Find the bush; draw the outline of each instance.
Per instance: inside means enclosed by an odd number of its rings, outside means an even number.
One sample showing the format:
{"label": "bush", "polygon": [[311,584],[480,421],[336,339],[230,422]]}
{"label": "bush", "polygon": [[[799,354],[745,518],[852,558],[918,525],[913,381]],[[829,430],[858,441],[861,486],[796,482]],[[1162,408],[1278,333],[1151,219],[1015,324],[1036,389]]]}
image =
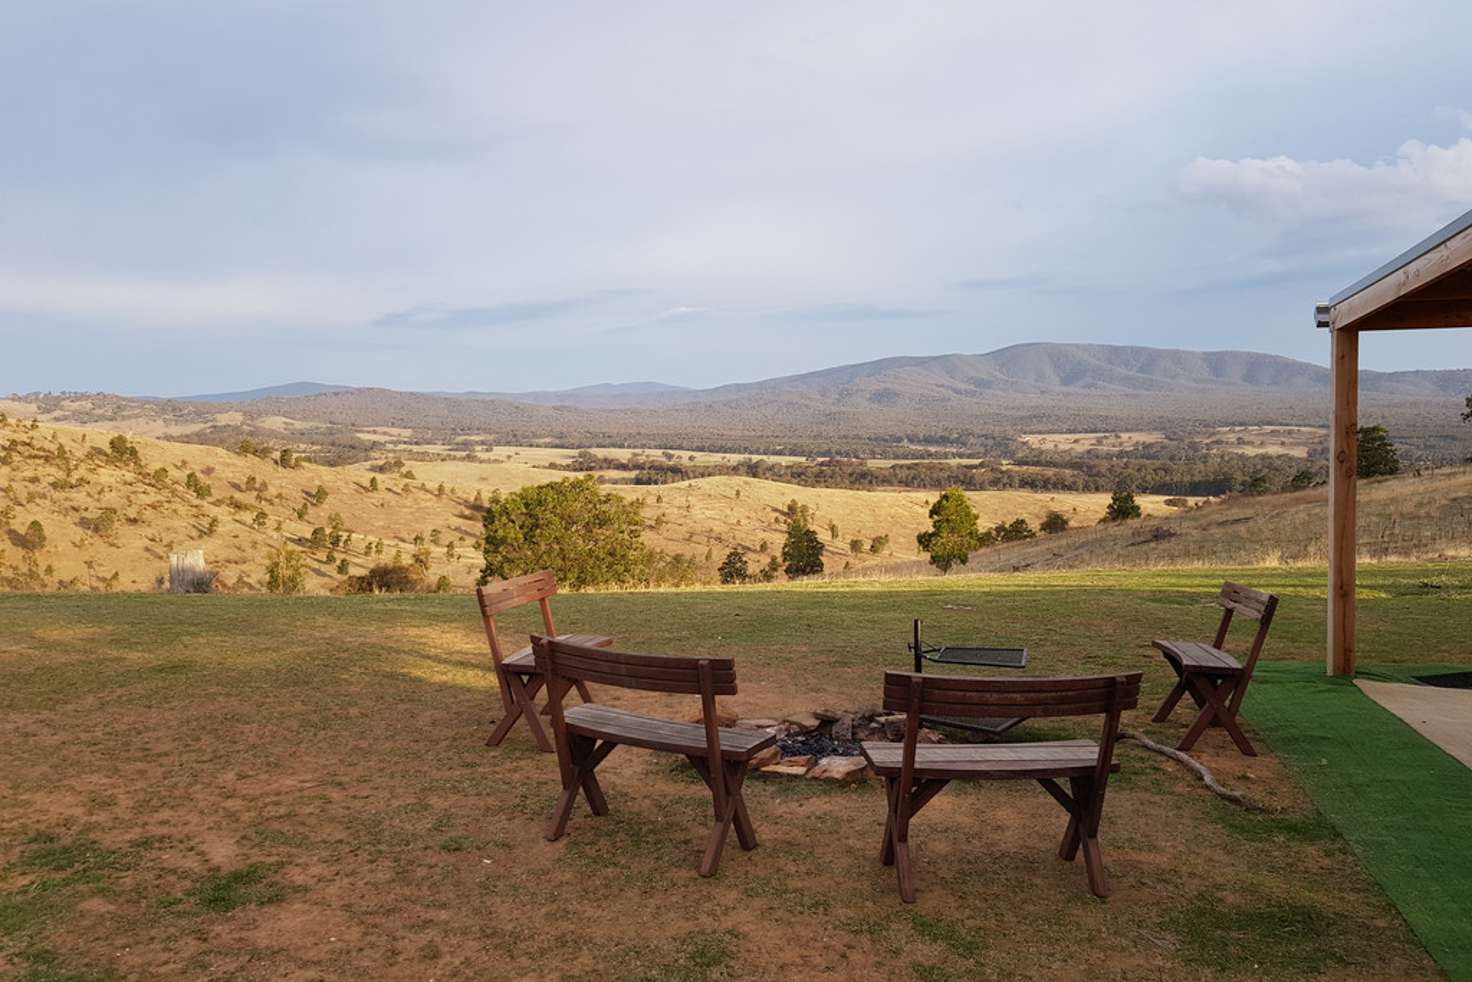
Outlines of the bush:
{"label": "bush", "polygon": [[720,582],[724,584],[737,584],[747,582],[750,578],[749,567],[744,553],[739,549],[733,548],[727,554],[721,563],[718,570]]}
{"label": "bush", "polygon": [[876,555],[880,554],[888,548],[890,539],[887,534],[876,536],[871,540],[869,547],[870,553]]}
{"label": "bush", "polygon": [[850,540],[849,546],[852,554],[860,554],[864,552],[866,548],[864,540],[857,537]]}
{"label": "bush", "polygon": [[1055,534],[1065,531],[1069,526],[1069,519],[1058,511],[1050,511],[1040,524],[1040,530],[1045,534]]}
{"label": "bush", "polygon": [[45,548],[47,537],[44,527],[39,520],[31,520],[21,538],[21,547],[28,552],[35,552]]}
{"label": "bush", "polygon": [[271,554],[266,567],[267,582],[266,587],[268,592],[278,594],[295,594],[303,591],[305,580],[305,566],[302,554],[283,543]]}
{"label": "bush", "polygon": [[109,443],[110,456],[119,463],[141,466],[141,459],[137,447],[130,442],[126,436],[120,434],[112,437]]}
{"label": "bush", "polygon": [[186,488],[193,492],[198,499],[208,499],[212,494],[212,489],[210,485],[198,477],[195,472],[191,471],[186,475],[185,484]]}
{"label": "bush", "polygon": [[1103,522],[1115,522],[1141,518],[1142,514],[1142,509],[1137,503],[1132,493],[1125,490],[1118,490],[1113,493],[1110,503],[1107,507]]}
{"label": "bush", "polygon": [[379,564],[374,566],[365,574],[347,577],[344,587],[344,592],[358,594],[399,593],[418,592],[424,588],[424,574],[416,567],[406,566],[402,564]]}
{"label": "bush", "polygon": [[602,491],[595,476],[589,475],[524,488],[505,496],[493,495],[483,517],[485,562],[480,581],[509,578],[550,568],[564,585],[573,589],[643,582],[655,557],[641,540],[643,525],[640,502]]}

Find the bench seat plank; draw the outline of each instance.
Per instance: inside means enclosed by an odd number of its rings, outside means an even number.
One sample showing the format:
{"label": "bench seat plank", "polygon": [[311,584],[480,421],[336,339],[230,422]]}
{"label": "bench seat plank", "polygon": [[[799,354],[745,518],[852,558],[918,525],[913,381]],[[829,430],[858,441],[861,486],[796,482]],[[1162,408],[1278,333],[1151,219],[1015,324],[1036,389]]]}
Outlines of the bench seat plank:
{"label": "bench seat plank", "polygon": [[[967,744],[941,745],[924,745],[916,747],[915,774],[921,778],[1024,779],[1050,777],[1084,777],[1093,774],[1099,762],[1099,746],[1094,740],[1082,739],[1001,745]],[[896,776],[901,772],[904,743],[867,741],[861,744],[863,754],[874,771],[881,776]],[[1118,761],[1111,763],[1111,772],[1118,772]]]}
{"label": "bench seat plank", "polygon": [[[537,672],[532,646],[528,645],[514,653],[503,661],[505,667],[516,671]],[[586,646],[603,648],[612,644],[612,637],[582,633],[557,635],[558,640]]]}
{"label": "bench seat plank", "polygon": [[1242,672],[1242,666],[1234,657],[1215,647],[1197,642],[1165,640],[1156,640],[1151,643],[1166,656],[1179,662],[1182,666],[1216,674],[1233,674]]}
{"label": "bench seat plank", "polygon": [[[565,720],[568,731],[581,735],[608,740],[615,743],[692,756],[704,757],[708,753],[704,724],[676,722],[596,703],[586,703],[565,709]],[[720,728],[718,732],[723,757],[735,760],[747,760],[776,742],[776,736],[764,731]]]}

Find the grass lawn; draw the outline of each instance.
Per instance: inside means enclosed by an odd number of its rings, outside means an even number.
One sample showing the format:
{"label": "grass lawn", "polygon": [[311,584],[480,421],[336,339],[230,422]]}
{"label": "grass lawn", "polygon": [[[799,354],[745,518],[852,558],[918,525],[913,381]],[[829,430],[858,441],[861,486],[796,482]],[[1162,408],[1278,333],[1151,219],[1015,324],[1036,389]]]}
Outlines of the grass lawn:
{"label": "grass lawn", "polygon": [[[757,776],[746,795],[763,847],[749,854],[729,848],[715,880],[695,875],[710,804],[692,771],[666,756],[621,749],[600,770],[613,814],[595,821],[580,804],[567,839],[549,845],[540,836],[557,791],[556,766],[519,731],[497,750],[480,744],[498,707],[472,598],[461,596],[367,598],[49,594],[0,598],[0,975],[32,980],[192,977],[230,979],[400,978],[743,979],[807,977],[954,979],[1300,977],[1438,979],[1440,971],[1348,845],[1274,756],[1244,759],[1215,731],[1196,750],[1224,781],[1273,804],[1271,815],[1247,814],[1212,797],[1174,764],[1125,744],[1100,838],[1116,894],[1105,903],[1089,896],[1082,869],[1054,857],[1064,815],[1037,786],[951,787],[918,818],[913,837],[920,903],[905,908],[877,855],[884,820],[881,790]],[[875,703],[882,668],[903,666],[910,617],[925,617],[928,638],[1026,643],[1034,675],[1144,668],[1145,702],[1126,724],[1170,741],[1190,718],[1147,724],[1170,676],[1146,644],[1154,636],[1209,636],[1222,570],[1030,575],[557,598],[559,626],[614,634],[627,649],[735,656],[743,688],[731,706],[749,716]],[[1374,663],[1467,662],[1472,565],[1369,567],[1362,575],[1361,656]],[[1231,574],[1283,596],[1267,658],[1320,661],[1325,603],[1321,570],[1250,570]],[[694,700],[619,695],[621,704],[686,713]],[[1017,732],[1049,737],[1073,732],[1066,724],[1035,722]]]}

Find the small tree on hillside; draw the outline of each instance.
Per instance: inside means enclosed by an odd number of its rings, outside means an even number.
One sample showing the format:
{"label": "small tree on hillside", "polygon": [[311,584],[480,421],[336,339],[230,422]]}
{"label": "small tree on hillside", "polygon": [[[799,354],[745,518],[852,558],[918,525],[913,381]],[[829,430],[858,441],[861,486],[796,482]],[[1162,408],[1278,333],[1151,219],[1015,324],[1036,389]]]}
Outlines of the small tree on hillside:
{"label": "small tree on hillside", "polygon": [[296,461],[294,453],[290,448],[283,448],[278,455],[278,464],[284,469],[293,469],[296,465]]}
{"label": "small tree on hillside", "polygon": [[294,594],[302,592],[305,580],[305,568],[301,553],[282,543],[269,557],[266,568],[266,587],[268,592],[280,594]]}
{"label": "small tree on hillside", "polygon": [[851,539],[849,544],[851,553],[858,554],[865,552],[865,541],[861,538],[856,537]]}
{"label": "small tree on hillside", "polygon": [[739,548],[733,548],[727,554],[722,561],[718,569],[720,582],[724,584],[737,584],[746,582],[750,577],[749,567],[744,553]]}
{"label": "small tree on hillside", "polygon": [[823,555],[824,547],[816,531],[807,525],[804,513],[790,523],[781,553],[781,558],[786,575],[791,579],[824,572]]}
{"label": "small tree on hillside", "polygon": [[1472,423],[1472,395],[1468,395],[1465,400],[1466,410],[1461,417],[1464,422]]}
{"label": "small tree on hillside", "polygon": [[1069,526],[1069,519],[1060,512],[1051,510],[1040,524],[1040,530],[1045,534],[1055,534],[1065,531]]}
{"label": "small tree on hillside", "polygon": [[1387,430],[1382,425],[1359,427],[1358,440],[1357,477],[1364,478],[1395,475],[1401,471],[1401,465],[1394,447],[1389,438]]}
{"label": "small tree on hillside", "polygon": [[967,564],[970,553],[982,546],[983,540],[978,528],[978,517],[961,488],[953,487],[945,490],[931,507],[928,513],[932,523],[931,529],[916,536],[918,547],[929,555],[931,563],[945,573],[955,566]]}
{"label": "small tree on hillside", "polygon": [[830,541],[837,542],[839,535],[839,527],[835,521],[829,521],[828,525],[828,529],[830,533]]}
{"label": "small tree on hillside", "polygon": [[21,547],[29,552],[35,552],[41,550],[46,544],[47,539],[44,527],[39,520],[31,520],[21,538]]}
{"label": "small tree on hillside", "polygon": [[1122,489],[1114,492],[1105,513],[1104,521],[1115,522],[1137,519],[1142,516],[1142,510],[1136,501],[1134,496],[1130,491]]}
{"label": "small tree on hillside", "polygon": [[328,498],[328,492],[323,485],[319,485],[316,489],[312,496],[314,503],[319,506],[323,505]]}

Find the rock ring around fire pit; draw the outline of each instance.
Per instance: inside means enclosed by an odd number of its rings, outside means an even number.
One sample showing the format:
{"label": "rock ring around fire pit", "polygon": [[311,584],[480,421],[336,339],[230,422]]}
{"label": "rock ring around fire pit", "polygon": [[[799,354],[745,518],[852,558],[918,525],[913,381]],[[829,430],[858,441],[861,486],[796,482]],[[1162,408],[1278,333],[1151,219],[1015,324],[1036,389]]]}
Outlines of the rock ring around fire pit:
{"label": "rock ring around fire pit", "polygon": [[[778,737],[777,744],[753,759],[753,766],[763,773],[852,783],[870,776],[859,743],[868,740],[899,741],[903,739],[905,720],[904,714],[888,714],[872,709],[850,712],[822,709],[814,712],[793,714],[781,720],[761,718],[740,719],[734,724],[737,728],[767,731]],[[921,743],[940,743],[944,739],[933,730],[922,728],[918,737]]]}

